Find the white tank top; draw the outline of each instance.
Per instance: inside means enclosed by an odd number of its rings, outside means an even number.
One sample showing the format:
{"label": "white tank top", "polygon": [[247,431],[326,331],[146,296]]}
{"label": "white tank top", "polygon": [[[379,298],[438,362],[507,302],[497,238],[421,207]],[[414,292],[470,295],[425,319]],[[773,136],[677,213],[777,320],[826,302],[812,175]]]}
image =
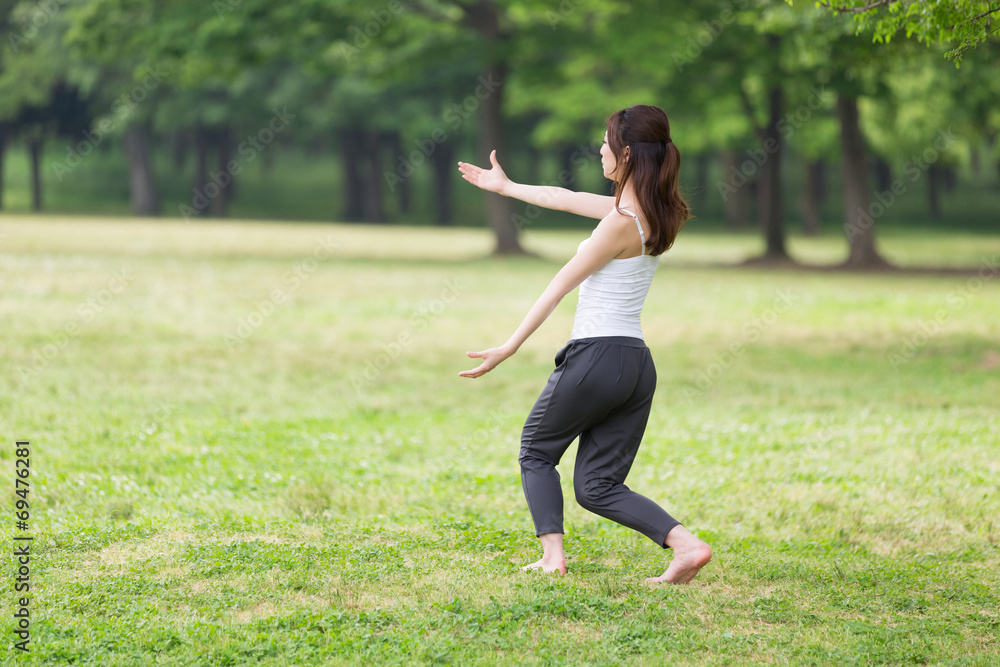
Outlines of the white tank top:
{"label": "white tank top", "polygon": [[[643,230],[635,213],[620,209],[634,218],[639,231],[642,248],[642,255],[623,259],[613,259],[585,279],[580,286],[571,339],[605,336],[627,336],[643,339],[640,316],[653,276],[659,264],[658,258],[645,254],[645,240]],[[585,239],[578,246],[578,250],[590,239]]]}

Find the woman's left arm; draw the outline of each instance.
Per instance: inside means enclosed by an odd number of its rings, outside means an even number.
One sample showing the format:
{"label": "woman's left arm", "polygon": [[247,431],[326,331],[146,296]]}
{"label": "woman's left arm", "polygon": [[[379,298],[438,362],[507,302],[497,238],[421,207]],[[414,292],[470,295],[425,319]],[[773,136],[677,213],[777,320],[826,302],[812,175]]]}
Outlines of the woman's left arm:
{"label": "woman's left arm", "polygon": [[613,212],[601,221],[588,242],[559,271],[527,314],[518,328],[503,345],[478,352],[467,352],[467,357],[484,359],[476,369],[459,372],[460,377],[477,378],[492,370],[503,361],[517,352],[521,345],[547,318],[566,295],[581,284],[587,277],[606,264],[626,248],[626,244],[635,241],[631,238],[635,233],[632,218]]}

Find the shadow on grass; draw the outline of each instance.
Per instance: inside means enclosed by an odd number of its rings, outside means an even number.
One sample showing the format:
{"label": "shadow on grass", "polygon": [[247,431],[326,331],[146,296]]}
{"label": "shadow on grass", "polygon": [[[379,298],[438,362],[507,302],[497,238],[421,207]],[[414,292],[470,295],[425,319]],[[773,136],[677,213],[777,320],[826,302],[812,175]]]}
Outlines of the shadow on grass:
{"label": "shadow on grass", "polygon": [[717,263],[683,264],[688,268],[737,269],[744,268],[818,272],[893,275],[937,275],[960,276],[978,276],[986,280],[1000,272],[1000,259],[995,254],[990,258],[985,260],[975,267],[923,266],[901,266],[890,263],[883,259],[878,263],[858,265],[847,262],[825,265],[800,262],[789,257],[756,256],[737,263]]}

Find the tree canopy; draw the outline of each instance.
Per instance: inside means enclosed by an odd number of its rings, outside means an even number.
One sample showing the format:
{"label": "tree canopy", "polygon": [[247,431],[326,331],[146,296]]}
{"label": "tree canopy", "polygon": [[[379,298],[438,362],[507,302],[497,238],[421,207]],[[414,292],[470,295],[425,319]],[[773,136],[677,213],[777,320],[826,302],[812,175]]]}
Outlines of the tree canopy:
{"label": "tree canopy", "polygon": [[965,54],[1000,32],[1000,3],[988,0],[830,0],[816,4],[840,13],[854,16],[858,32],[871,32],[876,42],[888,42],[901,32],[908,38],[913,37],[926,44],[946,43],[952,47],[944,54],[959,66]]}

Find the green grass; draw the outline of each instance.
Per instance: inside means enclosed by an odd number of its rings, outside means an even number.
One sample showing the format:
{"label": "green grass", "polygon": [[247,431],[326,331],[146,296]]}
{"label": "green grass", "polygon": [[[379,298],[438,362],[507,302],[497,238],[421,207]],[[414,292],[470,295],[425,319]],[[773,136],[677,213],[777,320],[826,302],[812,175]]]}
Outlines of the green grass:
{"label": "green grass", "polygon": [[[15,437],[32,440],[32,654],[19,657],[5,647],[3,664],[147,665],[342,664],[828,665],[879,664],[991,665],[1000,663],[1000,449],[1000,274],[977,285],[967,275],[853,274],[707,267],[760,251],[756,237],[684,232],[655,277],[642,322],[660,377],[651,418],[629,485],[657,500],[714,548],[715,558],[690,587],[648,588],[642,578],[662,572],[669,556],[644,537],[580,509],[571,498],[572,446],[563,465],[569,576],[555,579],[518,570],[539,553],[521,491],[517,462],[520,428],[571,329],[575,292],[511,360],[476,382],[456,376],[471,364],[463,352],[502,343],[586,232],[528,230],[524,242],[547,259],[485,259],[492,243],[486,231],[232,222],[213,223],[0,217],[0,312],[4,318],[0,461],[13,487]],[[897,264],[977,266],[1000,253],[1000,235],[883,234],[883,249]],[[803,258],[834,261],[844,254],[840,238],[794,239],[793,250]],[[320,238],[337,247],[311,265]],[[9,496],[4,539],[13,537],[13,498]],[[10,582],[16,565],[8,554],[2,566]],[[6,587],[4,613],[13,611],[13,591]]]}

